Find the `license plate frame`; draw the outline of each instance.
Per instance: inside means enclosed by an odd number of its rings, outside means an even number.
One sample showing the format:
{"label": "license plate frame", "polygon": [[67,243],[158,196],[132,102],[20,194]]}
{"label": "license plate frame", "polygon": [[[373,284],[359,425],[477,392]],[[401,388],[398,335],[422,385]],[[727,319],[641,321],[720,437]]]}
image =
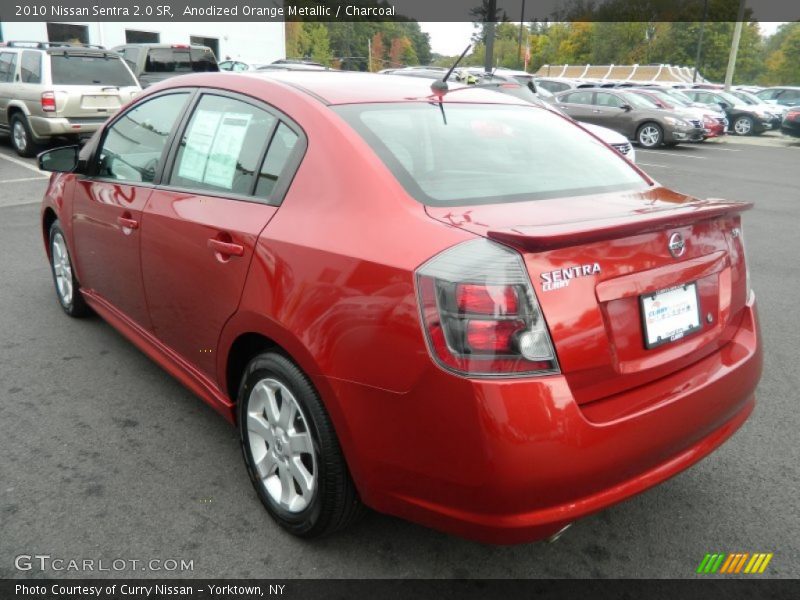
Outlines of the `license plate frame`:
{"label": "license plate frame", "polygon": [[[696,281],[682,284],[640,295],[639,299],[640,315],[644,345],[648,350],[678,341],[698,331],[702,328],[700,305],[700,297]],[[659,296],[671,302],[667,310],[675,304],[682,302],[689,303],[683,326],[679,326],[673,330],[668,330],[663,337],[658,335],[658,331],[651,333],[652,325],[648,328],[648,311]],[[676,322],[675,314],[666,316]],[[660,322],[666,320],[662,318]]]}

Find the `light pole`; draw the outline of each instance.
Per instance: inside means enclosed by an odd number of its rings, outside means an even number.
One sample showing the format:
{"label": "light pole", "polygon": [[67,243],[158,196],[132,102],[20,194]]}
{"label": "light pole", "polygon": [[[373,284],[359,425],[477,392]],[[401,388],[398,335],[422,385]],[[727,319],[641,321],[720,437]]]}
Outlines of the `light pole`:
{"label": "light pole", "polygon": [[522,55],[522,50],[523,30],[524,24],[525,4],[525,0],[522,0],[521,7],[521,12],[519,32],[518,43],[518,66],[522,66],[523,62]]}
{"label": "light pole", "polygon": [[695,83],[697,78],[700,63],[704,30],[708,12],[708,0],[704,0],[703,18],[701,23],[698,42],[697,47],[695,63],[693,77],[693,83]]}
{"label": "light pole", "polygon": [[486,27],[485,54],[484,68],[486,73],[491,73],[493,70],[493,56],[495,32],[496,6],[496,0],[488,0],[487,20]]}
{"label": "light pole", "polygon": [[738,15],[734,30],[733,37],[725,79],[724,89],[729,92],[732,82],[741,34],[744,16],[745,4],[745,0],[740,0]]}

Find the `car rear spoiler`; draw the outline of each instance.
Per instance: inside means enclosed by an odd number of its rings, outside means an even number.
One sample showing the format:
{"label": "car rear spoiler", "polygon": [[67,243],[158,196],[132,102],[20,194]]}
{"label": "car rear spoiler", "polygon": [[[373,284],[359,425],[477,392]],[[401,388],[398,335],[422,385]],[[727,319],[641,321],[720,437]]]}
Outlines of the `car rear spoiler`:
{"label": "car rear spoiler", "polygon": [[540,251],[642,234],[716,218],[745,211],[754,207],[752,203],[736,202],[696,201],[668,208],[643,211],[638,213],[600,219],[576,221],[543,225],[518,226],[501,229],[490,229],[487,234],[489,238],[512,245],[520,246],[530,251]]}

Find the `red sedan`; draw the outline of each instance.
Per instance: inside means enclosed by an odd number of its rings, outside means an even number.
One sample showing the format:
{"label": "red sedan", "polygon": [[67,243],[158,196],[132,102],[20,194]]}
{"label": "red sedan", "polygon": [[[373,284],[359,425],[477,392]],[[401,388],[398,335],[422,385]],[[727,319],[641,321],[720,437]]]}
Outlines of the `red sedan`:
{"label": "red sedan", "polygon": [[720,136],[725,135],[727,124],[727,120],[723,112],[715,113],[707,109],[692,107],[690,102],[683,102],[676,96],[681,95],[679,91],[666,92],[662,90],[650,88],[633,89],[632,91],[648,98],[658,106],[663,109],[681,112],[691,113],[698,118],[702,118],[703,126],[705,130],[705,134],[703,140]]}
{"label": "red sedan", "polygon": [[433,91],[424,79],[337,72],[249,73],[180,76],[150,88],[111,119],[83,149],[61,148],[40,154],[40,166],[54,172],[43,201],[41,226],[60,305],[73,318],[95,312],[238,427],[247,470],[262,503],[279,524],[296,535],[314,537],[340,529],[357,517],[363,505],[463,536],[499,544],[550,538],[571,522],[646,490],[692,465],[728,439],[752,413],[762,360],[755,305],[745,262],[741,215],[750,205],[699,200],[663,188],[612,149],[565,118],[512,97],[470,88]]}

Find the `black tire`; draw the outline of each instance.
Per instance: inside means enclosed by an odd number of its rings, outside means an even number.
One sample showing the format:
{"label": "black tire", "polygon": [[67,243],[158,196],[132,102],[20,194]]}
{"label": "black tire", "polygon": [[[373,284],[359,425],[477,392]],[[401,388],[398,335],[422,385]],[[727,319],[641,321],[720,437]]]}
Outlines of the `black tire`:
{"label": "black tire", "polygon": [[[50,227],[49,236],[49,245],[48,245],[51,269],[57,298],[61,307],[68,316],[75,318],[83,318],[91,315],[93,311],[86,303],[80,290],[80,285],[75,276],[74,271],[68,249],[66,245],[66,238],[60,226],[60,222],[56,219]],[[56,265],[57,257],[53,247],[58,235],[64,242],[64,248],[66,248],[66,260],[69,265],[69,278],[71,281],[71,294],[69,298],[65,298],[59,286]]]}
{"label": "black tire", "polygon": [[745,136],[754,134],[755,122],[750,116],[740,116],[735,119],[732,128],[733,132],[737,135],[741,135]]}
{"label": "black tire", "polygon": [[[10,138],[11,144],[17,154],[23,157],[31,157],[35,155],[39,149],[39,145],[34,140],[32,131],[26,118],[21,112],[15,112],[10,121]],[[15,135],[15,127],[21,128],[21,135]]]}
{"label": "black tire", "polygon": [[[259,498],[268,512],[279,525],[294,535],[305,538],[318,538],[345,528],[359,518],[365,512],[348,469],[332,424],[325,408],[311,382],[299,368],[288,358],[275,352],[267,352],[257,356],[248,363],[240,385],[237,400],[237,417],[241,446],[248,474]],[[315,490],[312,498],[306,507],[298,512],[291,512],[283,507],[270,496],[255,467],[248,428],[248,408],[253,397],[254,386],[265,379],[275,380],[287,388],[296,400],[311,435],[316,456]]]}
{"label": "black tire", "polygon": [[[663,143],[664,137],[663,127],[654,122],[645,122],[637,129],[636,136],[636,140],[641,147],[650,149],[659,147]],[[643,142],[643,133],[646,131],[653,131],[654,133],[653,141],[647,140]]]}

